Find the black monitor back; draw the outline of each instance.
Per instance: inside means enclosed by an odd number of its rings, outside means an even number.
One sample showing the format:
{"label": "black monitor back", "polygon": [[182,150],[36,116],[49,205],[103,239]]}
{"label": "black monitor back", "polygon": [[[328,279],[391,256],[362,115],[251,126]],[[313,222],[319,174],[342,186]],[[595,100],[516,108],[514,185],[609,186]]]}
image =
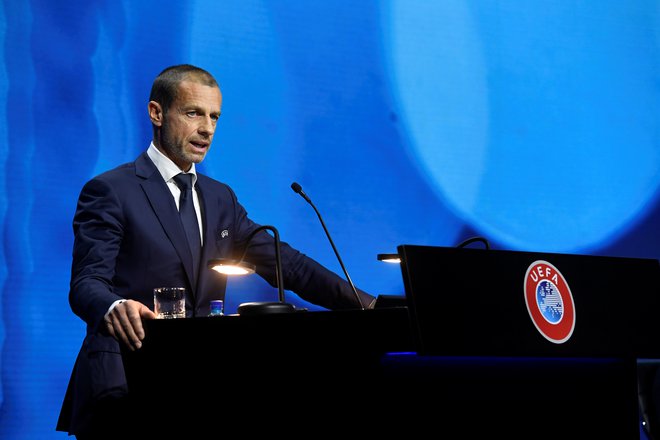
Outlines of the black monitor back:
{"label": "black monitor back", "polygon": [[[660,268],[658,260],[584,255],[408,245],[400,245],[397,250],[402,259],[401,265],[407,303],[412,321],[418,353],[430,355],[471,356],[633,357],[640,358],[660,358]],[[546,274],[550,277],[548,286],[556,286],[554,297],[561,297],[564,315],[559,322],[546,321],[535,299],[544,293],[539,284]],[[558,329],[562,330],[558,338],[551,333]],[[544,299],[549,304],[552,294]]]}

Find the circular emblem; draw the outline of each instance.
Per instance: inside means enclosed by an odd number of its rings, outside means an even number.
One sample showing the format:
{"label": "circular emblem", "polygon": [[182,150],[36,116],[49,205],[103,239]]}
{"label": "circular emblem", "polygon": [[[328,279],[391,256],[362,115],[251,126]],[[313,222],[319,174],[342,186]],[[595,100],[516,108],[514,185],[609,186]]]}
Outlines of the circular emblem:
{"label": "circular emblem", "polygon": [[556,267],[547,261],[537,260],[530,265],[526,272],[524,283],[524,295],[528,312],[537,330],[548,340],[558,344],[566,342],[572,335],[575,325],[575,308],[571,291],[565,279]]}

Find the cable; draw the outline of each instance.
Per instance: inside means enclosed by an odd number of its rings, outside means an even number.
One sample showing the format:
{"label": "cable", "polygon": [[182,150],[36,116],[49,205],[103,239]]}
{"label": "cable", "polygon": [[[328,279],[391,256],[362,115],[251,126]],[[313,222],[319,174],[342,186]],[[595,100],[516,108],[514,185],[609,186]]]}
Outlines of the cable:
{"label": "cable", "polygon": [[486,239],[482,237],[476,236],[477,237],[472,237],[465,240],[457,245],[456,247],[461,248],[462,248],[472,243],[477,242],[481,242],[485,245],[485,249],[490,249],[490,247],[489,243]]}

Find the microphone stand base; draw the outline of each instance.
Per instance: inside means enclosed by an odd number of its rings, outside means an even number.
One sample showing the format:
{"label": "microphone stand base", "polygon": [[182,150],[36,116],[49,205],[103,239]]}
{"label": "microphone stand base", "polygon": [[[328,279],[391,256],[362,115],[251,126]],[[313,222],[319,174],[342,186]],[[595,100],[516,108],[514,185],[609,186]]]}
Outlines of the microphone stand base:
{"label": "microphone stand base", "polygon": [[248,303],[243,303],[238,306],[237,311],[240,316],[252,316],[270,314],[278,314],[296,312],[295,307],[291,304],[279,302],[246,302]]}

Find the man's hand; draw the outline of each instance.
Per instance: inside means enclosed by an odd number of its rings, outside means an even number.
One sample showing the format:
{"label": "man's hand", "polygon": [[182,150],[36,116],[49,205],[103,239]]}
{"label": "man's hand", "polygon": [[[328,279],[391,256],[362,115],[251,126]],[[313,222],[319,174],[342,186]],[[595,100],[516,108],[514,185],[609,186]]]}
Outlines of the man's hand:
{"label": "man's hand", "polygon": [[142,319],[155,319],[156,315],[146,306],[138,301],[130,300],[126,300],[116,305],[105,318],[105,324],[107,329],[111,336],[123,343],[132,351],[140,348],[145,335],[142,323]]}

